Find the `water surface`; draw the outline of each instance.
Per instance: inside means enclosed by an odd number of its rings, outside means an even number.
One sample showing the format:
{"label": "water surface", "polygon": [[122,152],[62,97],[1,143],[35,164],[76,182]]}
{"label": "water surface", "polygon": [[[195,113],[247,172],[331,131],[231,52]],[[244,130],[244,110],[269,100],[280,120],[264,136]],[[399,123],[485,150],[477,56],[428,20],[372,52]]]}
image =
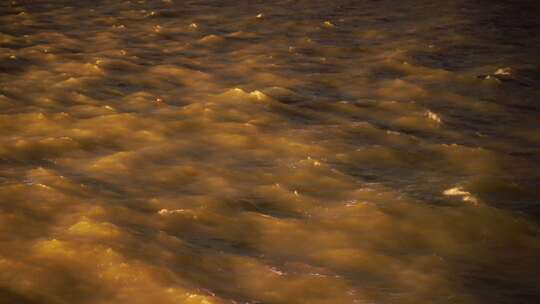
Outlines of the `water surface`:
{"label": "water surface", "polygon": [[386,1],[179,1],[1,1],[0,6],[0,303],[7,303],[160,303],[311,303],[415,303],[535,303],[540,297],[540,108],[539,5],[534,1]]}

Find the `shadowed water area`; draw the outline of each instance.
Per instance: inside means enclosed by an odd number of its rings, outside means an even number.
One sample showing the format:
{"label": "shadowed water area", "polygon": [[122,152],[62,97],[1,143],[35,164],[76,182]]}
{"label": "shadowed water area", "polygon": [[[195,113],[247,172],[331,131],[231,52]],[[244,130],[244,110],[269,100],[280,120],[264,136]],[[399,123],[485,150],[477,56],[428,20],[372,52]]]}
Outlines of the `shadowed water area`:
{"label": "shadowed water area", "polygon": [[536,303],[540,297],[540,32],[539,5],[536,1],[430,0],[286,1],[104,1],[5,1],[0,1],[0,304],[85,303],[99,304],[346,303],[369,304],[471,303]]}

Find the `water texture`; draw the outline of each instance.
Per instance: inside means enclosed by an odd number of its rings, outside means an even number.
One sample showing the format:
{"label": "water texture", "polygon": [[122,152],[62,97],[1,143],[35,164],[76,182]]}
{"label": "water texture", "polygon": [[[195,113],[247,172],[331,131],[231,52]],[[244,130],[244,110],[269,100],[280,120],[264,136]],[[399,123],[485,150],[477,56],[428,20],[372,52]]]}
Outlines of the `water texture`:
{"label": "water texture", "polygon": [[220,1],[6,0],[0,2],[0,304],[71,303],[114,304],[329,303],[390,304],[447,303],[537,303],[540,298],[540,48],[540,5],[536,1],[428,0]]}

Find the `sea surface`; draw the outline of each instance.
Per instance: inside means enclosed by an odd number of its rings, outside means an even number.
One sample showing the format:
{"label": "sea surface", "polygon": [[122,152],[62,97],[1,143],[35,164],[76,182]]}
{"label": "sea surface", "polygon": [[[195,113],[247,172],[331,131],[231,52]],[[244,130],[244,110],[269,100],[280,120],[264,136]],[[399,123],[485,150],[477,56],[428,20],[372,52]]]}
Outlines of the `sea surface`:
{"label": "sea surface", "polygon": [[540,302],[540,1],[466,0],[367,0],[183,1],[71,0],[1,0],[0,5],[0,304],[298,304],[519,304]]}

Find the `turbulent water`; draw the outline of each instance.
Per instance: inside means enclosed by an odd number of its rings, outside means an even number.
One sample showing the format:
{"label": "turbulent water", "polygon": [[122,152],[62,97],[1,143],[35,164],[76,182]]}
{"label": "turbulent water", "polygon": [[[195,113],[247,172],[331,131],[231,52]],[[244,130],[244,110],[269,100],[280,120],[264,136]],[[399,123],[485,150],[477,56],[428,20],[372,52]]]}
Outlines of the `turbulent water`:
{"label": "turbulent water", "polygon": [[142,304],[301,303],[417,304],[422,303],[537,303],[540,297],[540,36],[539,5],[534,1],[415,1],[365,0],[285,1],[119,1],[4,0],[0,2],[0,304],[51,303]]}

